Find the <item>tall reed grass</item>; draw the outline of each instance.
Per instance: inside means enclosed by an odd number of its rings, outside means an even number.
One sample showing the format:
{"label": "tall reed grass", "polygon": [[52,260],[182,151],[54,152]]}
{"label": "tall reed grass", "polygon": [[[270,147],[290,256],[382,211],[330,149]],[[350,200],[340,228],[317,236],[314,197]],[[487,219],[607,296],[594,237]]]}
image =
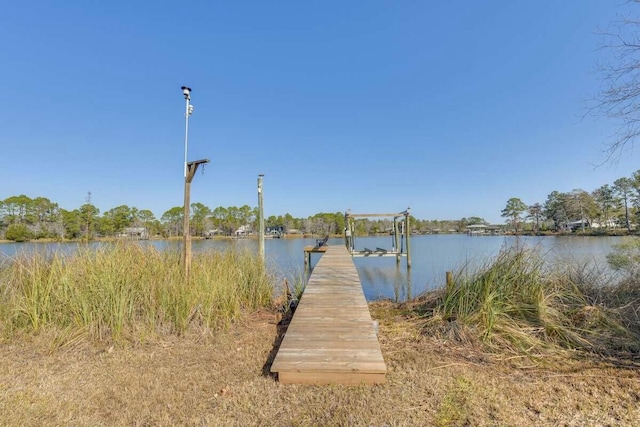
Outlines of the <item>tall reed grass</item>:
{"label": "tall reed grass", "polygon": [[5,332],[24,330],[38,332],[48,327],[86,331],[91,337],[102,339],[143,337],[150,334],[183,333],[192,325],[213,329],[230,324],[246,310],[255,310],[271,304],[273,293],[272,281],[261,259],[253,253],[231,251],[198,253],[194,254],[189,284],[185,283],[180,252],[160,251],[130,243],[104,246],[98,249],[81,249],[70,255],[61,253],[47,254],[37,253],[21,254],[0,270],[0,319]]}
{"label": "tall reed grass", "polygon": [[623,322],[621,307],[603,304],[593,299],[594,289],[602,289],[601,276],[583,271],[572,271],[548,268],[535,250],[509,249],[501,252],[495,259],[472,271],[464,269],[455,274],[452,282],[443,290],[439,299],[431,300],[433,316],[429,320],[430,324],[448,325],[458,335],[467,333],[480,338],[484,344],[494,348],[519,353],[533,354],[541,350],[555,348],[579,349],[599,352],[638,346],[638,332],[626,327]]}

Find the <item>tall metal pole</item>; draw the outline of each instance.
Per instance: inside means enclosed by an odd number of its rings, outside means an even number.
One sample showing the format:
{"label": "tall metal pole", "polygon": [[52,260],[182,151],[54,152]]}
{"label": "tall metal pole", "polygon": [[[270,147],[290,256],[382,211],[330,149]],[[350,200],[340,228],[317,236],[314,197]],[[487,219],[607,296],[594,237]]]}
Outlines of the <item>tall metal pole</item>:
{"label": "tall metal pole", "polygon": [[183,263],[185,271],[185,283],[188,283],[190,274],[191,264],[191,242],[189,218],[190,214],[190,186],[192,178],[190,179],[188,172],[187,160],[188,138],[188,129],[189,117],[191,113],[190,102],[190,95],[191,89],[183,85],[182,89],[186,104],[185,115],[185,123],[184,176],[185,183],[184,188],[184,201],[183,224]]}
{"label": "tall metal pole", "polygon": [[259,255],[264,263],[265,257],[265,231],[264,222],[263,199],[263,174],[259,174],[258,179],[258,204],[259,210],[258,214],[259,218],[259,230],[258,234],[259,238]]}
{"label": "tall metal pole", "polygon": [[[186,180],[187,174],[187,162],[188,140],[188,130],[190,111],[190,88],[189,93],[185,95],[186,108],[185,111],[185,128],[184,151],[184,177]],[[183,92],[185,89],[183,86]]]}

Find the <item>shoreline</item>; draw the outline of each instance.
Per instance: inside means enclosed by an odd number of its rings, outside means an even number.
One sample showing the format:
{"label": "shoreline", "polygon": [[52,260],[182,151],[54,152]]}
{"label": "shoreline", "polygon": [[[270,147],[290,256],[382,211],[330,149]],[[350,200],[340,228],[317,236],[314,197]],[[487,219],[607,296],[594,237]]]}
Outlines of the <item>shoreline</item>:
{"label": "shoreline", "polygon": [[[183,236],[176,237],[152,237],[148,239],[133,239],[113,237],[99,237],[89,240],[89,243],[94,242],[141,241],[183,241]],[[0,239],[0,244],[36,243],[86,243],[86,239],[65,239],[44,238],[40,239],[35,239],[19,242],[4,239]],[[206,238],[201,236],[192,236],[191,241],[212,240],[230,241],[237,240],[257,240],[258,236],[251,235],[239,238],[234,236],[214,236],[210,238]],[[300,234],[287,234],[281,238],[267,238],[264,240],[274,240],[283,239],[287,240],[298,239],[313,239],[322,237],[318,235]],[[330,238],[342,238],[342,235],[331,235]]]}
{"label": "shoreline", "polygon": [[[636,231],[631,232],[618,230],[609,232],[573,233],[523,233],[519,234],[507,233],[499,235],[471,235],[468,237],[503,237],[507,236],[516,237],[621,237],[640,237],[640,232]],[[177,237],[152,237],[148,239],[132,239],[113,237],[99,237],[89,240],[89,242],[143,241],[180,241],[184,239],[181,235]],[[86,243],[86,239],[66,239],[42,238],[18,242],[4,239],[0,239],[0,244],[37,243]],[[210,238],[206,238],[201,236],[192,236],[191,241],[208,240],[220,240],[225,241],[249,239],[250,240],[257,240],[258,236],[252,235],[239,238],[234,236],[214,236]],[[323,237],[319,235],[299,234],[287,234],[283,237],[279,238],[267,238],[264,240],[293,239],[315,239]],[[412,237],[440,235],[468,235],[461,231],[460,233],[440,233],[412,234]],[[381,237],[389,236],[386,234],[376,234],[378,235],[361,236],[357,236],[358,238]],[[329,238],[343,238],[343,235],[333,234]]]}

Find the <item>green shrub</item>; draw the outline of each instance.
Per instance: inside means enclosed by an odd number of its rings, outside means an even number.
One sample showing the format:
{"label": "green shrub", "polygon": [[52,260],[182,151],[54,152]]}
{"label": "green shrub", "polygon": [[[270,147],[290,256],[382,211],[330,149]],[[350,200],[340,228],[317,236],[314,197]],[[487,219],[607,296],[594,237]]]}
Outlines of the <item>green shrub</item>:
{"label": "green shrub", "polygon": [[32,235],[25,224],[11,224],[7,229],[5,233],[5,238],[12,241],[19,242],[24,242],[30,240],[32,237]]}

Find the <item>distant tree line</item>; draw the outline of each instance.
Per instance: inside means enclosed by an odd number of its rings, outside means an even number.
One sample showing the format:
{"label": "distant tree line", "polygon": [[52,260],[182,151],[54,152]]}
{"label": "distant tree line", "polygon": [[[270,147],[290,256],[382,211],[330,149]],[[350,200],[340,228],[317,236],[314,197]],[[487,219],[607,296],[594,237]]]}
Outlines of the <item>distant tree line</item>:
{"label": "distant tree line", "polygon": [[[38,239],[92,239],[96,237],[113,237],[125,234],[128,228],[145,228],[150,236],[173,237],[183,234],[183,206],[170,207],[159,219],[149,210],[124,205],[118,206],[101,213],[99,209],[90,203],[86,203],[74,210],[67,210],[45,197],[30,198],[24,194],[0,200],[0,238],[15,241],[24,241]],[[245,206],[217,207],[212,209],[200,202],[191,203],[190,231],[193,236],[212,234],[231,236],[242,226],[257,231],[258,211],[256,207]],[[342,234],[345,226],[344,212],[320,213],[304,218],[295,218],[288,213],[265,218],[265,227],[281,230],[286,233],[296,233],[320,236]],[[412,233],[463,231],[468,225],[486,223],[483,218],[475,217],[463,218],[459,220],[420,220],[410,217]],[[359,219],[356,223],[356,234],[361,235],[389,234],[393,227],[392,219]]]}
{"label": "distant tree line", "polygon": [[515,232],[524,231],[540,232],[549,231],[574,231],[588,227],[603,229],[625,229],[630,232],[640,221],[640,169],[628,177],[621,177],[610,184],[606,184],[590,192],[580,189],[575,189],[569,192],[551,191],[544,203],[535,203],[529,206],[518,197],[510,198],[502,211],[502,215]]}

